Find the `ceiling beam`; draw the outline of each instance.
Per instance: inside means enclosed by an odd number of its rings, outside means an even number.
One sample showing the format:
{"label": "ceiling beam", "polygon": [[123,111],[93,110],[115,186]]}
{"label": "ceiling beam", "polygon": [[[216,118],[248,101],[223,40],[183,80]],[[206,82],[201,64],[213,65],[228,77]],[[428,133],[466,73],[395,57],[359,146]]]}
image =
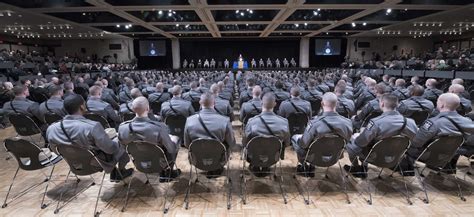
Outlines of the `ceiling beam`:
{"label": "ceiling beam", "polygon": [[175,36],[164,31],[152,25],[151,25],[144,21],[126,12],[116,9],[112,8],[112,5],[111,5],[103,0],[86,0],[86,2],[95,6],[108,8],[107,12],[109,12],[115,15],[127,20],[131,22],[135,25],[140,25],[156,33],[158,33],[168,38],[176,38]]}
{"label": "ceiling beam", "polygon": [[355,20],[373,13],[384,9],[391,8],[395,5],[401,2],[403,0],[386,0],[382,3],[366,9],[362,11],[350,16],[343,19],[335,23],[322,28],[309,34],[305,35],[305,37],[311,37],[330,30],[347,23],[350,23]]}
{"label": "ceiling beam", "polygon": [[305,2],[305,0],[288,0],[287,4],[285,5],[286,7],[280,10],[277,15],[273,18],[272,23],[268,25],[267,26],[263,32],[261,33],[260,37],[266,37],[270,35],[277,27],[289,17],[297,10],[296,7],[299,6],[303,5]]}
{"label": "ceiling beam", "polygon": [[194,10],[213,37],[221,37],[219,30],[216,24],[213,16],[211,12],[207,7],[208,7],[207,2],[206,0],[189,0],[190,5],[194,8]]}

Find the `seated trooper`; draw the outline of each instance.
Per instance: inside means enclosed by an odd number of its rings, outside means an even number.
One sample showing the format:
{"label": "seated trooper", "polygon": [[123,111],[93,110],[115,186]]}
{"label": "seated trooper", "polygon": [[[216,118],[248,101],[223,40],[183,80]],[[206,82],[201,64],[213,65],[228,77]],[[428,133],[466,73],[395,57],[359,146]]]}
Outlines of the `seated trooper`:
{"label": "seated trooper", "polygon": [[[158,82],[156,85],[156,89],[154,93],[149,94],[148,99],[150,104],[154,102],[160,102],[162,103],[168,101],[170,98],[170,93],[166,92],[164,92],[164,85],[162,82]],[[153,112],[157,113],[160,111],[155,111]]]}
{"label": "seated trooper", "polygon": [[199,90],[199,83],[196,81],[194,81],[190,83],[191,90],[183,94],[183,99],[184,99],[190,102],[198,102],[200,99],[201,94],[202,94]]}
{"label": "seated trooper", "polygon": [[[456,111],[460,104],[460,100],[458,95],[451,93],[446,93],[439,96],[437,103],[437,109],[440,111],[438,115],[429,119],[423,123],[416,135],[413,139],[410,147],[407,153],[408,157],[408,162],[401,163],[404,170],[412,170],[414,161],[430,143],[440,136],[447,136],[460,135],[469,141],[468,137],[474,133],[474,125],[471,119],[459,115]],[[458,151],[459,154],[464,154],[470,156],[470,154],[474,154],[474,149],[470,143],[465,143]],[[456,169],[456,165],[459,155],[456,155],[446,167],[447,168]],[[444,144],[448,146],[452,144]],[[409,173],[406,175],[414,175]]]}
{"label": "seated trooper", "polygon": [[52,86],[49,88],[51,96],[48,100],[40,104],[39,108],[41,117],[44,122],[45,114],[49,113],[53,113],[63,117],[66,115],[66,111],[64,109],[64,103],[62,98],[63,94],[63,90],[61,86],[57,85],[58,86]]}
{"label": "seated trooper", "polygon": [[112,128],[114,128],[120,124],[121,120],[120,116],[117,113],[112,107],[111,105],[104,101],[102,101],[101,97],[102,91],[100,87],[96,86],[92,86],[89,90],[89,94],[90,94],[89,98],[86,103],[86,108],[89,112],[101,115],[103,117],[109,122]]}
{"label": "seated trooper", "polygon": [[405,83],[406,83],[404,79],[397,79],[395,82],[395,89],[392,93],[397,96],[400,101],[403,100],[404,100],[410,97],[409,92],[410,91],[406,88],[405,87]]}
{"label": "seated trooper", "polygon": [[[72,145],[84,148],[93,152],[102,164],[96,166],[102,166],[105,172],[110,173],[110,180],[113,182],[117,182],[133,174],[133,169],[126,169],[126,165],[130,160],[123,146],[119,145],[118,142],[111,140],[100,123],[84,118],[83,116],[86,111],[84,99],[79,95],[71,95],[64,100],[64,108],[68,114],[61,122],[57,122],[48,127],[47,132],[47,137],[50,144],[61,145]],[[118,170],[114,167],[118,162]]]}
{"label": "seated trooper", "polygon": [[29,90],[27,86],[19,85],[13,88],[13,93],[15,94],[15,98],[9,102],[6,102],[3,106],[4,111],[7,116],[14,113],[19,113],[24,114],[32,118],[35,123],[42,129],[44,123],[40,112],[38,103],[27,99],[29,95]]}
{"label": "seated trooper", "polygon": [[210,91],[213,95],[215,99],[215,105],[214,110],[221,115],[229,117],[232,122],[234,118],[233,114],[233,111],[229,103],[229,101],[221,99],[219,96],[220,90],[218,84],[214,84],[210,86]]}
{"label": "seated trooper", "polygon": [[262,91],[261,87],[257,85],[253,87],[252,92],[253,98],[250,100],[246,102],[241,105],[240,116],[240,122],[241,120],[243,124],[247,124],[246,123],[250,117],[250,116],[254,116],[262,112],[262,103],[260,98],[262,93]]}
{"label": "seated trooper", "polygon": [[360,113],[355,116],[354,117],[353,124],[355,129],[360,129],[364,123],[365,122],[369,121],[370,120],[366,120],[372,112],[380,112],[381,108],[379,104],[380,100],[380,99],[385,93],[385,88],[383,85],[377,84],[374,89],[375,95],[376,93],[376,98],[368,102],[362,109]]}
{"label": "seated trooper", "polygon": [[[136,117],[129,121],[124,122],[119,126],[118,137],[120,144],[125,145],[125,146],[136,141],[144,141],[152,144],[156,144],[164,150],[170,166],[160,174],[160,181],[165,181],[169,176],[173,179],[179,176],[181,172],[179,169],[173,170],[178,152],[179,148],[179,144],[173,142],[170,136],[168,127],[163,123],[153,120],[148,117],[149,111],[149,104],[147,98],[140,96],[134,99],[131,106],[133,111],[135,111]],[[171,136],[176,140],[175,136]],[[133,88],[132,93],[133,95]]]}
{"label": "seated trooper", "polygon": [[281,81],[277,81],[276,80],[275,85],[276,90],[273,91],[275,95],[276,100],[280,102],[282,102],[286,100],[290,99],[290,95],[287,91],[283,90],[284,85],[283,84]]}
{"label": "seated trooper", "polygon": [[411,119],[403,117],[402,115],[395,110],[398,103],[398,97],[392,94],[384,94],[379,100],[380,109],[384,112],[381,116],[371,119],[365,129],[359,134],[354,134],[353,138],[347,145],[347,151],[352,165],[345,165],[344,169],[349,172],[353,173],[354,176],[364,178],[368,175],[363,171],[367,171],[367,165],[360,165],[359,161],[363,161],[367,156],[373,146],[376,142],[392,136],[399,135],[407,136],[410,140],[415,136],[417,129],[415,122]]}
{"label": "seated trooper", "polygon": [[401,101],[397,109],[398,113],[399,112],[406,117],[410,117],[415,111],[426,111],[430,114],[431,114],[434,108],[434,106],[432,102],[424,98],[423,99],[424,90],[422,86],[418,85],[413,85],[411,89],[410,88],[410,93],[411,97],[405,100]]}
{"label": "seated trooper", "polygon": [[377,85],[376,81],[370,78],[365,79],[366,89],[362,90],[362,91],[356,98],[355,102],[355,106],[357,110],[361,109],[363,107],[372,100],[376,98],[375,87]]}
{"label": "seated trooper", "polygon": [[172,115],[181,115],[185,117],[188,117],[194,114],[194,109],[189,101],[184,100],[181,96],[182,90],[181,86],[177,85],[172,88],[172,92],[173,96],[170,100],[163,103],[161,109],[160,115],[163,121],[164,120],[169,116]]}
{"label": "seated trooper", "polygon": [[310,121],[303,134],[297,134],[292,137],[292,144],[298,159],[297,172],[311,176],[314,176],[314,165],[305,165],[303,166],[306,154],[312,142],[319,138],[323,137],[329,134],[337,135],[348,141],[350,140],[352,133],[352,125],[351,120],[340,115],[335,111],[338,103],[338,97],[334,93],[328,92],[323,95],[321,104],[323,111],[320,116],[316,116]]}
{"label": "seated trooper", "polygon": [[252,94],[253,88],[255,85],[255,79],[251,77],[249,79],[248,77],[246,81],[247,87],[248,88],[242,91],[241,91],[239,99],[239,104],[241,107],[243,103],[249,101],[251,98],[252,100]]}
{"label": "seated trooper", "polygon": [[[209,92],[201,95],[200,104],[202,109],[199,113],[191,116],[187,119],[184,131],[184,146],[188,148],[191,143],[197,139],[215,139],[225,145],[229,155],[231,147],[235,146],[235,140],[232,125],[229,118],[221,115],[215,112],[214,108],[215,100],[213,95]],[[215,171],[209,171],[207,174],[209,178],[221,174],[223,171],[223,167]]]}
{"label": "seated trooper", "polygon": [[278,114],[283,117],[287,118],[292,114],[298,112],[303,112],[309,118],[313,117],[312,116],[311,104],[307,101],[300,98],[300,93],[301,95],[300,88],[298,87],[292,87],[290,91],[291,97],[291,98],[285,101],[284,101],[280,104],[280,108],[278,110]]}
{"label": "seated trooper", "polygon": [[101,95],[102,100],[110,104],[115,109],[119,109],[119,103],[118,105],[119,100],[112,89],[108,88],[108,81],[107,79],[103,79],[99,82],[95,82],[98,84],[103,84],[99,86],[102,88],[102,97]]}
{"label": "seated trooper", "polygon": [[142,92],[137,88],[133,88],[130,92],[130,94],[132,98],[133,99],[129,101],[120,105],[120,113],[134,113],[133,109],[132,108],[133,100],[141,96],[142,96]]}
{"label": "seated trooper", "polygon": [[[262,99],[262,113],[249,119],[249,120],[245,127],[244,135],[242,139],[242,143],[245,147],[251,139],[257,136],[275,136],[281,141],[284,146],[281,154],[281,158],[283,159],[284,153],[284,147],[290,146],[290,136],[288,120],[275,114],[273,111],[274,106],[276,105],[275,96],[273,93],[266,93]],[[249,165],[250,170],[257,172],[265,172],[260,175],[264,176],[266,171],[267,173],[271,168],[259,168]]]}
{"label": "seated trooper", "polygon": [[336,94],[338,103],[337,104],[336,108],[336,112],[341,115],[349,118],[356,114],[354,101],[344,96],[344,93],[346,93],[346,86],[341,84],[340,86],[339,84],[335,86],[335,90],[334,93]]}
{"label": "seated trooper", "polygon": [[431,79],[427,79],[425,83],[426,88],[423,95],[424,98],[431,101],[434,105],[440,95],[444,92],[436,88],[437,84],[437,83],[436,79],[432,79],[431,77]]}
{"label": "seated trooper", "polygon": [[132,98],[130,94],[131,88],[132,90],[135,86],[135,84],[133,80],[131,79],[126,79],[125,84],[125,86],[121,87],[123,88],[119,90],[119,102],[122,103],[129,102],[127,101],[132,100]]}
{"label": "seated trooper", "polygon": [[463,86],[459,84],[452,84],[449,88],[448,92],[451,93],[458,95],[460,99],[460,103],[458,108],[457,110],[459,114],[464,115],[470,113],[472,110],[472,106],[471,101],[465,98],[464,96],[465,90],[464,86]]}

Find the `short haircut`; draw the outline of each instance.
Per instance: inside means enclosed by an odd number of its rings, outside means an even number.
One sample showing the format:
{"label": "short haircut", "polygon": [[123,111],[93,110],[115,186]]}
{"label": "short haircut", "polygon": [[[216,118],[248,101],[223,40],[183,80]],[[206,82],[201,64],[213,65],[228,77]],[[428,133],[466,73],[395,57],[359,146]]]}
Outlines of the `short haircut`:
{"label": "short haircut", "polygon": [[103,83],[101,81],[97,81],[93,83],[95,84],[93,85],[101,87],[102,89],[104,87]]}
{"label": "short haircut", "polygon": [[215,99],[212,93],[208,92],[204,93],[203,93],[200,98],[200,105],[204,108],[209,108],[213,107],[215,100]]}
{"label": "short haircut", "polygon": [[340,94],[344,94],[346,91],[346,86],[344,85],[339,85],[339,84],[335,86],[335,88],[334,92]]}
{"label": "short haircut", "polygon": [[89,92],[91,96],[96,96],[100,94],[102,90],[102,88],[98,86],[93,86],[89,88]]}
{"label": "short haircut", "polygon": [[177,96],[181,94],[182,93],[182,89],[181,86],[177,85],[176,85],[172,87],[172,91],[171,91],[173,95],[173,96]]}
{"label": "short haircut", "polygon": [[374,89],[377,94],[385,94],[386,90],[386,89],[385,85],[380,84],[376,84],[374,88]]}
{"label": "short haircut", "polygon": [[16,96],[19,95],[23,94],[28,88],[26,85],[17,85],[19,86],[15,86],[13,89],[13,92]]}
{"label": "short haircut", "polygon": [[449,88],[449,92],[452,93],[459,94],[464,92],[465,90],[464,86],[463,86],[459,84],[452,84]]}
{"label": "short haircut", "polygon": [[218,85],[219,84],[212,84],[210,88],[210,92],[213,94],[218,94],[219,93],[219,89],[220,89]]}
{"label": "short haircut", "polygon": [[262,98],[262,107],[267,110],[272,110],[275,105],[276,100],[275,95],[271,92],[269,92],[265,94],[264,95]]}
{"label": "short haircut", "polygon": [[135,98],[132,103],[132,109],[135,113],[140,114],[141,114],[146,111],[149,107],[149,103],[147,99],[148,98],[142,97],[144,96],[140,96],[136,98]]}
{"label": "short haircut", "polygon": [[59,94],[63,92],[63,88],[59,85],[54,85],[49,88],[50,95],[55,95]]}
{"label": "short haircut", "polygon": [[254,86],[255,84],[255,79],[251,77],[246,80],[246,81],[249,87],[250,86]]}
{"label": "short haircut", "polygon": [[257,85],[253,87],[252,90],[252,95],[255,96],[260,97],[262,93],[262,90],[260,86],[258,85]]}
{"label": "short haircut", "polygon": [[276,81],[275,83],[275,87],[278,89],[282,89],[283,87],[283,83],[280,81]]}
{"label": "short haircut", "polygon": [[404,79],[398,79],[395,81],[395,85],[400,87],[404,87],[406,82],[405,81]]}
{"label": "short haircut", "polygon": [[413,85],[410,89],[410,95],[415,96],[422,96],[424,93],[424,88],[420,85]]}
{"label": "short haircut", "polygon": [[64,83],[64,89],[67,90],[73,90],[74,88],[74,84],[70,81],[68,81]]}
{"label": "short haircut", "polygon": [[190,87],[193,89],[197,88],[199,85],[200,84],[196,81],[192,81],[194,82],[191,82]]}
{"label": "short haircut", "polygon": [[78,112],[80,108],[80,106],[84,104],[85,102],[82,96],[81,96],[77,94],[73,94],[68,96],[64,99],[64,108],[68,114],[74,114]]}
{"label": "short haircut", "polygon": [[381,100],[384,104],[386,108],[393,110],[397,107],[398,103],[398,97],[396,95],[389,93],[387,93],[382,96]]}
{"label": "short haircut", "polygon": [[295,97],[299,97],[301,94],[301,92],[300,87],[292,87],[290,91],[291,95]]}
{"label": "short haircut", "polygon": [[326,106],[329,106],[333,108],[336,107],[338,99],[336,95],[335,94],[331,92],[328,92],[323,95],[322,100]]}
{"label": "short haircut", "polygon": [[451,111],[454,111],[459,107],[460,103],[460,98],[456,94],[450,93],[444,93],[439,96],[438,101],[444,102],[446,108]]}
{"label": "short haircut", "polygon": [[140,89],[137,88],[133,88],[130,92],[130,94],[133,100],[134,99],[138,97],[142,96],[142,91],[141,93]]}

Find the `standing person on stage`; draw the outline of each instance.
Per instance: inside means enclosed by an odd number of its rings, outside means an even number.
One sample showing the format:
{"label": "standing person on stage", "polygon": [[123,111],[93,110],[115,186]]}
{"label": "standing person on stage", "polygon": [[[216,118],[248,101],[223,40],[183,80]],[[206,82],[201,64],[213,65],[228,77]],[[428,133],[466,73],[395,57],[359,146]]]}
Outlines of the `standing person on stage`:
{"label": "standing person on stage", "polygon": [[229,62],[226,58],[224,62],[224,67],[227,68],[229,68]]}

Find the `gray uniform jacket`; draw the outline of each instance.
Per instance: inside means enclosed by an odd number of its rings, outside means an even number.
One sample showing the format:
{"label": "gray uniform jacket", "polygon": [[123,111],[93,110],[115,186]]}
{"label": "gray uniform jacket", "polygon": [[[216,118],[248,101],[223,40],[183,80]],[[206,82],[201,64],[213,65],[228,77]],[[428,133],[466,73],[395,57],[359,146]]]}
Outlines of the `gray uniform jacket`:
{"label": "gray uniform jacket", "polygon": [[423,95],[424,98],[433,102],[436,102],[438,98],[442,93],[443,95],[443,91],[440,90],[435,88],[426,88]]}
{"label": "gray uniform jacket", "polygon": [[183,99],[184,99],[191,102],[198,101],[200,100],[200,96],[203,94],[197,90],[191,90],[188,92],[183,94]]}
{"label": "gray uniform jacket", "polygon": [[239,102],[240,107],[243,103],[244,103],[252,99],[252,88],[249,87],[248,89],[244,90],[240,93]]}
{"label": "gray uniform jacket", "polygon": [[[229,147],[235,146],[235,140],[233,132],[232,125],[228,117],[223,116],[218,114],[212,109],[202,109],[199,113],[189,117],[186,122],[184,132],[184,143],[185,147],[189,147],[189,146],[194,140],[202,138],[207,139],[216,139],[221,142],[226,146],[229,152]],[[199,121],[200,116],[205,125],[212,135],[208,134],[205,129]]]}
{"label": "gray uniform jacket", "polygon": [[434,108],[434,106],[432,102],[422,97],[418,96],[413,96],[405,100],[401,101],[397,109],[398,112],[407,117],[412,115],[414,111],[420,111],[424,110],[429,112],[429,114],[431,114]]}
{"label": "gray uniform jacket", "polygon": [[261,113],[262,109],[262,104],[261,99],[257,98],[253,99],[252,99],[246,102],[241,105],[240,116],[240,120],[243,122],[247,115],[251,114],[252,113],[257,114]]}
{"label": "gray uniform jacket", "polygon": [[312,117],[312,113],[311,106],[310,102],[309,102],[298,97],[296,98],[292,98],[281,103],[278,112],[279,115],[285,118],[288,118],[292,113],[296,113],[298,109],[299,112],[303,112],[310,118]]}
{"label": "gray uniform jacket", "polygon": [[[360,153],[364,150],[368,151],[375,142],[376,142],[389,137],[400,134],[406,136],[411,139],[415,136],[417,130],[417,126],[413,120],[409,118],[405,118],[397,111],[384,112],[384,113],[378,117],[371,119],[367,125],[365,129],[360,135],[347,145],[347,151],[351,154],[356,154]],[[404,122],[404,118],[407,121],[403,128]]]}
{"label": "gray uniform jacket", "polygon": [[170,115],[174,114],[177,115],[182,115],[186,117],[188,117],[194,114],[194,109],[192,106],[191,102],[185,100],[180,97],[173,97],[171,100],[167,101],[162,104],[161,111],[160,113],[163,120]]}
{"label": "gray uniform jacket", "polygon": [[133,142],[138,140],[148,142],[152,144],[156,144],[164,149],[167,154],[168,161],[173,162],[175,161],[179,148],[179,144],[174,144],[171,140],[168,127],[164,124],[157,121],[153,121],[147,117],[136,117],[129,121],[122,123],[119,127],[118,134],[119,142],[123,145],[127,145]]}
{"label": "gray uniform jacket", "polygon": [[[352,135],[353,130],[352,129],[352,125],[351,120],[344,117],[334,112],[323,112],[320,116],[316,116],[311,120],[306,128],[304,133],[298,144],[301,148],[306,149],[310,146],[313,141],[326,135],[331,134],[339,135],[347,141],[349,141]],[[330,128],[333,127],[334,131]]]}
{"label": "gray uniform jacket", "polygon": [[117,123],[121,123],[121,119],[120,117],[117,113],[112,107],[111,105],[97,97],[91,96],[90,96],[86,104],[87,110],[94,113],[102,115],[104,118],[109,119]]}
{"label": "gray uniform jacket", "polygon": [[149,102],[151,103],[157,101],[161,102],[162,103],[169,100],[170,99],[170,95],[169,93],[161,92],[157,92],[150,94],[148,97]]}
{"label": "gray uniform jacket", "polygon": [[119,106],[118,101],[119,103],[119,100],[112,89],[108,88],[103,88],[102,93],[101,99],[106,102],[110,104],[113,108],[118,108]]}
{"label": "gray uniform jacket", "polygon": [[64,103],[62,98],[58,97],[51,97],[50,99],[40,104],[39,108],[41,117],[41,120],[44,120],[45,114],[48,113],[54,113],[64,117],[67,113],[64,108]]}
{"label": "gray uniform jacket", "polygon": [[338,103],[336,107],[336,112],[340,114],[347,114],[349,118],[355,114],[356,114],[355,105],[354,101],[343,96],[339,96],[338,99]]}
{"label": "gray uniform jacket", "polygon": [[371,91],[372,90],[367,89],[361,93],[357,98],[355,101],[355,106],[357,111],[358,110],[360,109],[372,100],[376,98],[376,94]]}
{"label": "gray uniform jacket", "polygon": [[303,96],[303,100],[304,99],[308,101],[315,101],[317,97],[321,99],[323,94],[319,91],[314,88],[311,89],[308,89]]}
{"label": "gray uniform jacket", "polygon": [[397,87],[396,86],[396,90],[393,91],[392,94],[396,95],[400,101],[403,100],[408,99],[410,97],[409,90],[405,88]]}
{"label": "gray uniform jacket", "polygon": [[41,123],[43,119],[40,113],[39,107],[38,103],[27,99],[23,97],[15,97],[13,100],[4,104],[3,109],[6,114],[19,113],[24,114],[32,118],[35,118]]}
{"label": "gray uniform jacket", "polygon": [[123,88],[119,93],[119,103],[124,103],[128,101],[132,100],[131,94],[129,89],[127,88]]}
{"label": "gray uniform jacket", "polygon": [[129,101],[129,102],[121,104],[120,107],[120,108],[119,112],[122,113],[134,113],[133,109],[132,108],[133,101]]}
{"label": "gray uniform jacket", "polygon": [[290,94],[288,92],[284,91],[281,89],[276,89],[274,92],[275,97],[277,101],[284,101],[289,99],[290,98]]}
{"label": "gray uniform jacket", "polygon": [[[288,120],[282,117],[277,115],[273,112],[264,112],[254,117],[250,118],[248,122],[245,127],[245,134],[242,143],[245,147],[249,141],[253,138],[257,136],[275,136],[280,139],[280,140],[284,146],[290,146],[290,136]],[[262,118],[272,131],[270,132],[260,118]]]}
{"label": "gray uniform jacket", "polygon": [[215,103],[214,110],[221,115],[229,117],[232,122],[234,118],[234,117],[232,108],[229,103],[229,101],[216,97],[215,99]]}
{"label": "gray uniform jacket", "polygon": [[[61,122],[57,122],[49,126],[46,133],[49,143],[59,145],[75,145],[95,152],[100,150],[105,153],[113,156],[114,160],[110,162],[102,162],[106,172],[110,172],[125,152],[125,149],[116,142],[111,140],[105,132],[104,129],[100,123],[87,119],[79,115],[67,115],[62,122],[67,135],[66,136],[61,127]],[[67,134],[72,140],[71,142],[68,138]]]}

